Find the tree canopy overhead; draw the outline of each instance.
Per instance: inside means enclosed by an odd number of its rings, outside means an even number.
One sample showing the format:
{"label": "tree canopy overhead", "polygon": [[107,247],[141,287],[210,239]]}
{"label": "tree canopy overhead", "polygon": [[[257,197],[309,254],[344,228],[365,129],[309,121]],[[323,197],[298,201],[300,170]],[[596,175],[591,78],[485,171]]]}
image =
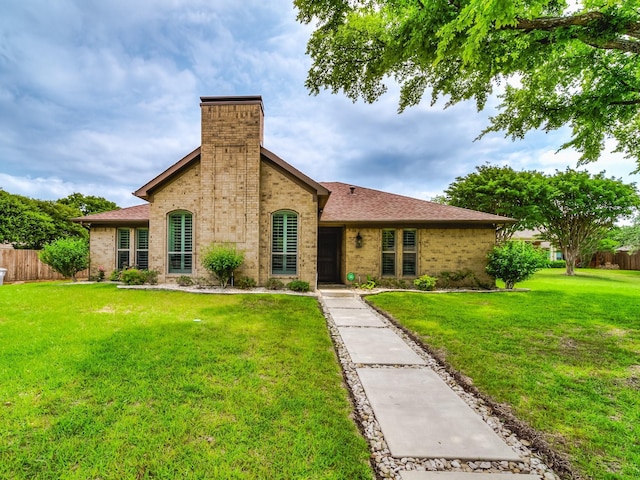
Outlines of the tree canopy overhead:
{"label": "tree canopy overhead", "polygon": [[326,88],[335,93],[341,91],[349,98],[373,102],[386,91],[385,82],[392,78],[401,85],[400,110],[418,103],[429,89],[432,103],[444,97],[448,106],[472,98],[481,110],[499,85],[500,111],[482,134],[492,131],[503,131],[514,139],[521,138],[532,129],[554,130],[566,125],[572,128],[572,136],[561,148],[573,147],[581,153],[581,162],[597,161],[607,139],[613,138],[618,151],[640,163],[640,0],[584,0],[573,2],[558,0],[294,0],[300,21],[316,25],[306,50],[313,60],[305,85],[315,94]]}

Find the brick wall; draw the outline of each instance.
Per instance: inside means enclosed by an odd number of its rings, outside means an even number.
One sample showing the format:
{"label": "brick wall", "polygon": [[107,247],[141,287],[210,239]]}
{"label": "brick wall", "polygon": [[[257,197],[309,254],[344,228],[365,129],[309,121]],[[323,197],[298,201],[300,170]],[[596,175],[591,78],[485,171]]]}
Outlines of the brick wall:
{"label": "brick wall", "polygon": [[[479,281],[488,284],[493,284],[493,279],[485,273],[486,255],[495,244],[495,231],[491,228],[424,228],[417,231],[418,239],[418,274],[436,275],[442,272],[452,272],[470,270],[475,274]],[[346,272],[356,273],[356,281],[365,281],[367,275],[380,278],[382,270],[382,228],[355,228],[345,227],[343,250],[345,254],[343,261]],[[397,272],[401,277],[402,255],[402,229],[396,229],[396,262]],[[355,248],[355,237],[359,232],[363,240],[362,248]]]}
{"label": "brick wall", "polygon": [[485,272],[487,254],[495,244],[495,230],[491,228],[464,229],[460,228],[443,228],[420,231],[419,242],[420,272],[432,275],[447,271],[452,272],[464,270],[471,270],[482,283],[493,283],[493,279]]}
{"label": "brick wall", "polygon": [[[285,282],[295,278],[308,282],[313,289],[316,281],[317,249],[317,221],[318,209],[317,200],[313,194],[280,170],[266,162],[262,162],[260,183],[261,187],[260,204],[260,272],[256,280],[263,285],[270,277],[274,276]],[[271,222],[272,214],[280,210],[295,211],[298,215],[298,274],[294,276],[277,276],[271,275]]]}
{"label": "brick wall", "polygon": [[116,267],[116,236],[117,228],[111,227],[92,227],[90,230],[90,276],[97,275],[99,266],[104,266],[107,277]]}
{"label": "brick wall", "polygon": [[200,249],[203,244],[202,233],[208,229],[202,223],[202,218],[200,214],[200,193],[199,189],[201,165],[197,163],[155,192],[150,201],[149,244],[149,269],[159,271],[158,279],[160,283],[173,281],[183,274],[168,274],[167,257],[167,243],[168,239],[167,226],[167,218],[170,213],[176,211],[187,211],[192,214],[194,233],[193,276],[203,276],[207,273],[200,267],[199,256]]}
{"label": "brick wall", "polygon": [[315,285],[317,245],[317,201],[314,194],[276,167],[261,161],[260,151],[263,130],[262,103],[253,101],[235,103],[202,101],[202,141],[200,161],[156,191],[151,199],[149,268],[159,271],[159,282],[174,282],[181,274],[167,274],[167,215],[177,209],[192,212],[194,235],[193,276],[204,276],[208,274],[200,265],[201,252],[213,243],[232,243],[245,254],[245,261],[236,276],[249,276],[262,285],[270,276],[271,215],[278,210],[292,210],[299,214],[299,250],[298,273],[295,277]]}
{"label": "brick wall", "polygon": [[[344,232],[343,239],[343,250],[344,254],[343,259],[344,266],[343,275],[347,273],[352,272],[356,274],[356,282],[362,282],[366,281],[367,275],[374,277],[380,277],[382,268],[381,265],[381,248],[382,242],[381,229],[377,228],[355,228],[347,227]],[[355,248],[355,238],[359,232],[363,240],[362,241],[362,248]]]}

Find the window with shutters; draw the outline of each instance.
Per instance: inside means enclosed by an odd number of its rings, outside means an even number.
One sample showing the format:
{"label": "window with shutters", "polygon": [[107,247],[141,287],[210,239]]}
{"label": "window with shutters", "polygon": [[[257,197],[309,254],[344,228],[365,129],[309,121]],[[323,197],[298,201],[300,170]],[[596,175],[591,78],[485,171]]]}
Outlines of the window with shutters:
{"label": "window with shutters", "polygon": [[193,227],[192,214],[188,212],[174,212],[168,216],[168,273],[192,273],[193,249]]}
{"label": "window with shutters", "polygon": [[298,217],[296,213],[287,211],[285,212],[277,212],[272,217],[272,245],[271,249],[272,257],[272,263],[271,268],[272,274],[297,275],[298,232]]}
{"label": "window with shutters", "polygon": [[417,231],[414,229],[405,229],[403,232],[403,251],[402,276],[415,276],[417,269]]}
{"label": "window with shutters", "polygon": [[139,269],[148,270],[149,266],[149,232],[148,228],[137,228],[136,231],[136,250],[135,254],[136,258],[136,264]]}
{"label": "window with shutters", "polygon": [[396,232],[392,229],[382,229],[382,276],[396,276]]}
{"label": "window with shutters", "polygon": [[130,266],[130,229],[126,228],[121,228],[117,230],[117,261],[116,268],[119,270]]}

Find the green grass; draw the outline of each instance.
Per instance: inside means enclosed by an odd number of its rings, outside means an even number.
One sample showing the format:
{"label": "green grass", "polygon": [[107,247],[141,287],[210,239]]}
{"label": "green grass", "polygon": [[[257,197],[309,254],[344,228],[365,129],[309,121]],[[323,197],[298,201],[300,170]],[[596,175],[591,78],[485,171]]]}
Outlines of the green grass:
{"label": "green grass", "polygon": [[351,409],[324,320],[314,298],[279,295],[198,295],[176,292],[118,290],[112,285],[73,285],[50,283],[0,286],[0,478],[75,479],[211,478],[240,479],[372,479],[367,446],[349,417]]}
{"label": "green grass", "polygon": [[511,405],[516,416],[543,432],[556,449],[567,454],[578,471],[588,479],[640,479],[640,272],[587,270],[579,270],[576,277],[567,277],[562,270],[549,269],[537,273],[533,279],[517,286],[532,289],[528,292],[469,294],[461,293],[443,294],[387,293],[367,298],[375,305],[389,312],[405,326],[419,335],[427,345],[443,354],[453,367],[472,379],[476,387],[496,400]]}

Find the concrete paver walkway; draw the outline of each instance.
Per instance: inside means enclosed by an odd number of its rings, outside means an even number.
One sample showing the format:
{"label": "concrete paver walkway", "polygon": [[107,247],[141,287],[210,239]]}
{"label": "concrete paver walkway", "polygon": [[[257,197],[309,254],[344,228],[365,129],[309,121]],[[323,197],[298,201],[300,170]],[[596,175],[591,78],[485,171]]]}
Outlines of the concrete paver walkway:
{"label": "concrete paver walkway", "polygon": [[[521,461],[521,457],[510,447],[452,390],[401,337],[397,335],[379,315],[359,298],[345,290],[321,290],[322,300],[336,326],[357,373],[392,456],[396,458],[406,457],[479,461]],[[540,479],[539,475],[511,474],[507,472],[498,474],[454,472],[402,471],[398,475],[404,480],[535,480]]]}
{"label": "concrete paver walkway", "polygon": [[360,368],[357,371],[383,432],[389,448],[394,457],[419,457],[467,460],[500,461],[519,461],[520,457],[435,373],[429,369],[418,369]]}
{"label": "concrete paver walkway", "polygon": [[415,352],[395,333],[388,328],[352,327],[339,327],[338,329],[353,362],[357,364],[408,365],[426,365],[425,361]]}

